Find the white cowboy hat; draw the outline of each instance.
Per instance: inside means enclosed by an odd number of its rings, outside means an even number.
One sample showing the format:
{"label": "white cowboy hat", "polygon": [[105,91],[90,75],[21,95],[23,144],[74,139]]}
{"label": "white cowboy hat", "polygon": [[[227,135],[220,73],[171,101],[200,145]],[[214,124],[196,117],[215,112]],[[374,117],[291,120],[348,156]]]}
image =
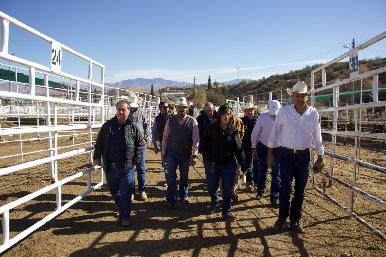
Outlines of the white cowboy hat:
{"label": "white cowboy hat", "polygon": [[275,100],[269,100],[268,107],[270,116],[271,115],[277,115],[279,111],[279,110],[281,107],[281,103],[279,101]]}
{"label": "white cowboy hat", "polygon": [[178,99],[177,97],[176,104],[174,105],[178,106],[181,106],[188,107],[188,105],[187,101],[185,97],[179,97]]}
{"label": "white cowboy hat", "polygon": [[131,95],[133,96],[129,96],[128,95],[127,100],[130,104],[129,105],[130,108],[138,108],[139,106],[138,101],[138,97],[135,95]]}
{"label": "white cowboy hat", "polygon": [[293,87],[292,89],[290,88],[286,88],[286,92],[290,95],[294,94],[292,93],[294,92],[298,93],[302,93],[304,94],[308,92],[307,89],[307,85],[306,83],[302,81],[298,81]]}
{"label": "white cowboy hat", "polygon": [[254,107],[253,103],[247,102],[249,103],[246,103],[244,107],[244,111],[249,109],[253,109],[251,108],[255,109],[255,105]]}

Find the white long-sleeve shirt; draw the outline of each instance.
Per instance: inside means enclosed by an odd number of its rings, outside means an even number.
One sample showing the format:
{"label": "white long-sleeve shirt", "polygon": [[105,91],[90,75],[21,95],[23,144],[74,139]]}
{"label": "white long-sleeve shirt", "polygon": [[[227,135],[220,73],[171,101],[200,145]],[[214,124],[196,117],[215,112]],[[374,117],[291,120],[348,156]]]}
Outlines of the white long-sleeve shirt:
{"label": "white long-sleeve shirt", "polygon": [[322,142],[321,129],[319,119],[319,115],[316,109],[310,106],[306,110],[302,115],[297,112],[293,104],[281,108],[278,113],[269,139],[268,147],[273,148],[280,146],[297,150],[303,150],[311,147],[313,141],[318,156],[324,154],[324,150]]}
{"label": "white long-sleeve shirt", "polygon": [[267,146],[274,123],[274,119],[270,116],[269,112],[264,112],[259,115],[259,116],[254,127],[252,132],[251,137],[252,148],[256,148],[257,143],[258,141]]}

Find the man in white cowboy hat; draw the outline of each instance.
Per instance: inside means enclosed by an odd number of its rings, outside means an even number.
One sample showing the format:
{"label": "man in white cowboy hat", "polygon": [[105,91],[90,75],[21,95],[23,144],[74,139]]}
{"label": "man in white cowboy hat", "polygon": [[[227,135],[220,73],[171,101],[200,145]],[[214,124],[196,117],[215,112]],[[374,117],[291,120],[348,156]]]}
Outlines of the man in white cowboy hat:
{"label": "man in white cowboy hat", "polygon": [[[303,81],[299,81],[290,89],[286,91],[292,96],[293,104],[281,108],[278,113],[272,130],[268,144],[269,149],[268,153],[267,162],[268,167],[272,167],[274,158],[272,149],[281,146],[280,168],[281,184],[280,194],[279,217],[275,224],[275,228],[279,231],[283,230],[285,226],[286,220],[289,216],[291,230],[297,233],[305,232],[299,222],[300,220],[305,191],[309,173],[310,151],[313,142],[318,157],[313,167],[315,171],[320,171],[323,166],[323,158],[324,150],[322,142],[321,129],[318,111],[311,106],[307,105],[307,96],[308,98],[307,86]],[[293,178],[295,181],[295,189],[294,194],[290,205],[290,200]]]}
{"label": "man in white cowboy hat", "polygon": [[[140,199],[144,201],[148,199],[146,192],[146,177],[145,156],[147,139],[149,135],[148,128],[148,124],[146,120],[146,116],[144,111],[141,107],[139,109],[138,98],[135,94],[133,94],[126,98],[130,105],[130,111],[129,120],[138,126],[140,130],[143,135],[145,147],[143,147],[141,160],[136,166],[138,186],[138,190],[140,195]],[[131,197],[134,198],[134,191]]]}
{"label": "man in white cowboy hat", "polygon": [[251,135],[257,119],[256,109],[253,103],[247,102],[244,108],[244,112],[245,116],[241,118],[244,125],[244,129],[245,131],[244,136],[242,140],[242,146],[245,154],[245,158],[247,167],[246,180],[246,190],[252,191],[253,186],[256,182],[256,178],[257,178],[255,173],[257,164],[252,158],[252,154],[251,149],[252,148],[251,141]]}
{"label": "man in white cowboy hat", "polygon": [[[268,111],[260,114],[253,129],[251,137],[252,151],[253,159],[258,160],[258,167],[256,167],[257,179],[257,199],[260,200],[265,192],[266,188],[267,167],[267,163],[268,143],[269,139],[274,123],[277,114],[281,106],[280,102],[276,100],[269,100],[268,105]],[[271,205],[275,208],[279,208],[280,182],[280,175],[279,152],[280,148],[275,148],[273,151],[275,159],[272,169],[271,177],[270,196]]]}
{"label": "man in white cowboy hat", "polygon": [[162,147],[162,158],[166,160],[168,173],[167,176],[167,185],[168,185],[166,198],[168,207],[175,209],[177,206],[177,191],[176,174],[177,166],[179,166],[180,174],[179,193],[179,197],[182,202],[186,204],[189,204],[188,191],[188,179],[189,165],[195,165],[198,151],[199,139],[199,131],[196,119],[186,114],[188,105],[185,97],[179,97],[176,102],[177,114],[170,117],[166,123],[163,134]]}

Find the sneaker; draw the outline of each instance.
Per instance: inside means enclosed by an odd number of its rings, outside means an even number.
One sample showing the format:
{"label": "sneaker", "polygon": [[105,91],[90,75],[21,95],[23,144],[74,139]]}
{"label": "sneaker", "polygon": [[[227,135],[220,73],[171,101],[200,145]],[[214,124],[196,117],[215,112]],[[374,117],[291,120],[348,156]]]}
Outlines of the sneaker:
{"label": "sneaker", "polygon": [[144,201],[148,199],[147,195],[145,191],[142,191],[140,194],[141,201],[142,200]]}
{"label": "sneaker", "polygon": [[130,223],[129,219],[121,219],[120,221],[120,225],[123,227],[127,227],[131,224]]}
{"label": "sneaker", "polygon": [[189,204],[190,202],[189,203],[189,198],[188,197],[184,197],[182,201],[184,204]]}
{"label": "sneaker", "polygon": [[235,216],[232,214],[226,214],[228,215],[224,215],[222,216],[223,220],[227,221],[228,222],[232,222],[236,220]]}
{"label": "sneaker", "polygon": [[301,226],[299,222],[293,222],[295,223],[291,223],[290,226],[290,230],[296,233],[301,234],[305,232],[305,231],[302,226]]}
{"label": "sneaker", "polygon": [[285,224],[285,220],[281,218],[278,218],[274,225],[275,230],[280,231],[278,232],[282,232],[284,229]]}

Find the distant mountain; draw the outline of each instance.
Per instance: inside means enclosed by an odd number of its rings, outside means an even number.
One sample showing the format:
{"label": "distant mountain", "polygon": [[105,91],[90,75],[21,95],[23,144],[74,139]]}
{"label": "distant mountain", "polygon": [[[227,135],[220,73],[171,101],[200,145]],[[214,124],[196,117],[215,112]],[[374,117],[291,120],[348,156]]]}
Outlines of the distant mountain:
{"label": "distant mountain", "polygon": [[223,82],[221,82],[221,84],[230,85],[235,85],[240,83],[244,81],[245,82],[249,82],[253,80],[250,79],[234,79],[234,80]]}
{"label": "distant mountain", "polygon": [[189,86],[192,84],[185,82],[181,82],[169,80],[166,80],[161,78],[147,79],[141,78],[137,78],[135,79],[129,79],[114,83],[105,83],[107,86],[119,88],[140,88],[148,90],[150,90],[151,85],[153,84],[155,90],[156,89],[168,87],[184,87]]}

